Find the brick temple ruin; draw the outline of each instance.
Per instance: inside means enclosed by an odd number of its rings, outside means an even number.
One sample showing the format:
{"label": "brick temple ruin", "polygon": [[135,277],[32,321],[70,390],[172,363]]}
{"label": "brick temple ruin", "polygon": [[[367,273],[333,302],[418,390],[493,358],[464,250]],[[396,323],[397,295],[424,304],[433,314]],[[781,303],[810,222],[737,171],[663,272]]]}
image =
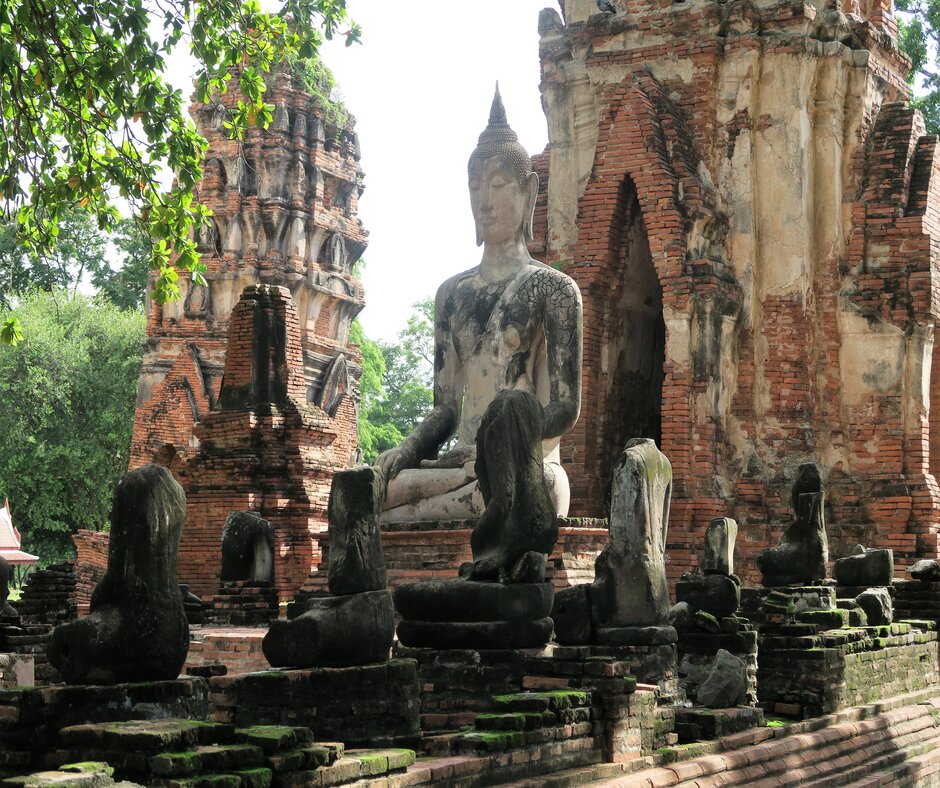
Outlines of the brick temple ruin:
{"label": "brick temple ruin", "polygon": [[[195,286],[182,276],[183,300],[159,305],[148,300],[147,344],[140,380],[131,451],[131,469],[153,461],[168,466],[187,489],[189,508],[180,559],[181,574],[199,594],[217,591],[221,527],[230,512],[254,510],[276,525],[279,564],[275,579],[284,599],[290,599],[319,558],[316,536],[326,529],[326,510],[331,472],[356,461],[356,404],[359,352],[348,344],[351,321],[364,305],[363,290],[351,269],[366,247],[366,233],[356,213],[362,186],[358,139],[352,120],[335,119],[324,102],[315,100],[288,71],[280,71],[268,95],[275,106],[274,119],[267,131],[249,130],[241,142],[228,139],[221,122],[239,98],[236,89],[216,99],[213,105],[192,104],[191,112],[209,147],[198,198],[213,211],[212,222],[198,231],[198,247],[207,266],[207,287]],[[257,315],[232,316],[245,288],[256,283],[283,287],[288,299],[272,310],[291,321],[291,346],[286,358],[275,359],[275,349],[255,347]],[[265,396],[219,401],[224,371],[266,381],[272,374],[290,378],[291,413]],[[233,342],[242,348],[240,360],[225,354]],[[290,370],[271,370],[279,364]]]}
{"label": "brick temple ruin", "polygon": [[[366,506],[348,508],[342,526],[323,539],[332,474],[355,463],[357,350],[348,344],[349,323],[364,301],[350,268],[366,241],[354,212],[360,179],[354,128],[329,129],[323,111],[283,75],[274,92],[276,124],[239,147],[221,138],[215,109],[196,108],[211,145],[204,192],[216,221],[199,239],[209,265],[209,286],[166,308],[149,305],[148,351],[141,383],[131,465],[157,461],[169,466],[188,494],[177,578],[205,596],[219,590],[220,533],[231,512],[257,512],[273,529],[275,598],[296,600],[276,622],[245,599],[255,626],[221,625],[185,594],[182,611],[193,625],[183,676],[172,681],[0,691],[0,778],[95,757],[141,785],[204,784],[242,786],[582,784],[617,778],[617,785],[936,785],[940,779],[940,651],[940,563],[937,559],[940,497],[932,466],[940,457],[939,364],[933,364],[940,195],[932,192],[936,143],[911,107],[890,1],[822,8],[795,2],[562,0],[563,18],[549,9],[540,14],[542,91],[551,144],[532,161],[542,179],[532,252],[577,280],[585,302],[582,418],[561,444],[573,494],[571,511],[538,578],[491,583],[493,596],[541,590],[552,599],[550,636],[510,648],[504,637],[526,637],[522,608],[451,604],[414,581],[448,577],[469,558],[472,521],[384,523]],[[73,621],[105,566],[106,535],[81,534],[78,565],[38,576],[16,616],[0,619],[0,679],[55,640],[53,625]],[[624,445],[651,436],[666,455],[658,470],[659,507],[631,520],[605,501],[609,481],[630,492]],[[374,664],[355,661],[362,645],[375,648],[370,615],[333,615],[394,590],[398,641]],[[263,643],[277,630],[298,655],[277,662]],[[625,596],[599,612],[603,584],[620,584]],[[107,767],[85,763],[95,785],[112,785]],[[505,640],[472,641],[492,626]],[[658,593],[627,595],[645,582]],[[48,681],[56,667],[35,659]]]}
{"label": "brick temple ruin", "polygon": [[897,49],[897,27],[890,2],[827,4],[782,3],[614,2],[616,13],[601,12],[595,0],[563,0],[564,21],[547,9],[540,18],[543,103],[548,117],[550,145],[537,159],[542,179],[539,254],[577,279],[585,302],[584,404],[580,421],[561,449],[572,483],[572,514],[598,516],[612,462],[629,437],[653,436],[672,461],[676,482],[669,537],[670,577],[695,566],[695,548],[710,518],[728,515],[742,524],[741,572],[754,581],[753,555],[775,541],[787,516],[787,497],[798,463],[813,460],[821,466],[828,490],[827,517],[834,558],[859,542],[893,548],[898,557],[937,556],[940,527],[940,408],[940,361],[934,340],[940,260],[935,136],[925,136],[922,117],[909,106],[908,61]]}

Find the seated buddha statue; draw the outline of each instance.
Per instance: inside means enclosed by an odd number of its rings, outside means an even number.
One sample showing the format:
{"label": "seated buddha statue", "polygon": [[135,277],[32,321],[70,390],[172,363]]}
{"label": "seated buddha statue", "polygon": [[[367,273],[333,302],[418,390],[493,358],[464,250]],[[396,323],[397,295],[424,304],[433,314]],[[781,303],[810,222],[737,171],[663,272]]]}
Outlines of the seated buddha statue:
{"label": "seated buddha statue", "polygon": [[548,491],[556,514],[567,515],[569,499],[568,479],[560,463],[559,440],[576,423],[580,408],[582,341],[582,308],[579,288],[569,276],[530,257],[525,241],[530,240],[539,182],[529,156],[508,124],[497,87],[489,120],[468,162],[468,185],[478,244],[484,248],[480,264],[443,282],[436,294],[435,309],[434,405],[432,411],[399,446],[381,454],[374,464],[383,471],[387,484],[382,519],[386,522],[471,519],[481,515],[485,507],[477,477],[477,435],[486,410],[502,390],[524,391],[536,397],[542,408],[541,458]]}

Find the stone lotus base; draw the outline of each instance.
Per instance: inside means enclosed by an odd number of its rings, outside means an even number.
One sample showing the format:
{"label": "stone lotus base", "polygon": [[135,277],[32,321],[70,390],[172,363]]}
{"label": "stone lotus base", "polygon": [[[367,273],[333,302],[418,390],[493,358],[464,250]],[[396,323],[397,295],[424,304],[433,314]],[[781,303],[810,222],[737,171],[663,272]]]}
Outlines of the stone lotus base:
{"label": "stone lotus base", "polygon": [[553,626],[551,618],[533,620],[480,622],[436,622],[404,620],[398,625],[398,639],[404,646],[440,649],[517,649],[538,648],[548,643],[551,638]]}

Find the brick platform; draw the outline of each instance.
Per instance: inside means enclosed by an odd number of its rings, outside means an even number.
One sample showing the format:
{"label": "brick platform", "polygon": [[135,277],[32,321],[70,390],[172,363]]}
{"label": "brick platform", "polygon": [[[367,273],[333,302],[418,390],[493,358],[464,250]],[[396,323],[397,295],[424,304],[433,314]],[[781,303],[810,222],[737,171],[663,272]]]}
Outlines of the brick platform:
{"label": "brick platform", "polygon": [[184,667],[184,673],[188,668],[224,664],[230,674],[269,670],[270,666],[264,656],[260,645],[267,630],[253,627],[215,627],[202,626],[190,628],[190,647]]}
{"label": "brick platform", "polygon": [[60,731],[69,726],[82,724],[145,719],[150,720],[177,717],[192,719],[205,719],[208,711],[208,689],[205,679],[186,678],[173,681],[120,684],[107,687],[89,686],[59,686],[0,691],[0,770],[15,768],[20,775],[34,769],[59,766],[66,761],[57,760],[56,750],[62,746]]}
{"label": "brick platform", "polygon": [[937,632],[917,628],[902,622],[888,626],[822,631],[817,634],[761,634],[757,684],[758,698],[762,707],[769,712],[808,717],[821,715],[917,690],[938,687],[938,653]]}
{"label": "brick platform", "polygon": [[246,675],[213,677],[209,681],[210,720],[242,726],[259,724],[278,725],[297,725],[310,728],[317,739],[343,742],[351,747],[399,746],[414,747],[419,740],[419,690],[416,662],[408,659],[396,659],[386,663],[348,668],[271,671]]}
{"label": "brick platform", "polygon": [[[431,579],[455,577],[461,563],[472,560],[469,538],[474,521],[459,520],[436,522],[383,524],[382,540],[389,587]],[[594,561],[609,541],[606,519],[560,518],[559,538],[548,560],[546,577],[557,589],[592,581],[594,577]],[[327,591],[328,544],[321,540],[322,555],[317,571],[311,574],[302,588],[298,597]]]}

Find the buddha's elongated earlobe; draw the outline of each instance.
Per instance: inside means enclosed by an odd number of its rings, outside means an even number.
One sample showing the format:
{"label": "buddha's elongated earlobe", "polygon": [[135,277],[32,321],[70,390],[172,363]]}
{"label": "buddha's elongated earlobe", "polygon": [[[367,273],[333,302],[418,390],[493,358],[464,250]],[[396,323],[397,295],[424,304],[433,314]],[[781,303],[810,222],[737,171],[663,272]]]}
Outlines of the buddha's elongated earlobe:
{"label": "buddha's elongated earlobe", "polygon": [[476,231],[476,244],[478,247],[483,245],[483,238],[478,227],[475,223]]}
{"label": "buddha's elongated earlobe", "polygon": [[539,181],[537,172],[530,172],[526,179],[526,200],[527,200],[523,230],[524,238],[527,242],[534,240],[534,213],[538,195]]}

